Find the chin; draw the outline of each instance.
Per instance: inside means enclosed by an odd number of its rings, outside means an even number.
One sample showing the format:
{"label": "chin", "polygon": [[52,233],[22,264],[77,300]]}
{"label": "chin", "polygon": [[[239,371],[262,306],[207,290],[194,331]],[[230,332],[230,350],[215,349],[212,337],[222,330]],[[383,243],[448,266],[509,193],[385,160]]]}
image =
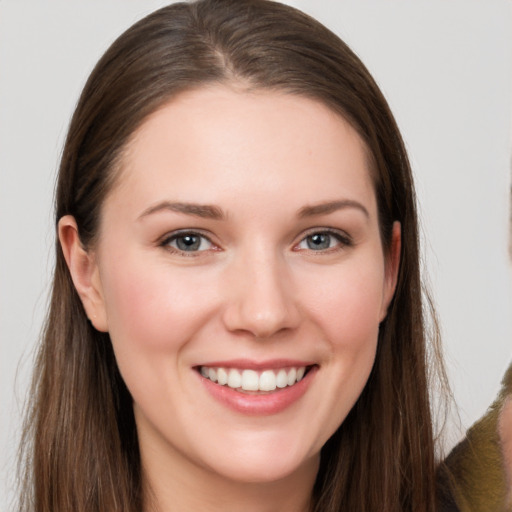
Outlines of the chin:
{"label": "chin", "polygon": [[283,463],[268,456],[265,461],[260,461],[256,463],[248,463],[247,461],[226,467],[225,466],[217,468],[216,472],[225,478],[240,484],[269,484],[279,482],[303,472],[308,473],[313,470],[316,473],[318,467],[319,455],[309,460],[292,463]]}
{"label": "chin", "polygon": [[211,470],[228,479],[239,483],[258,484],[277,482],[302,472],[309,474],[318,470],[319,460],[319,452],[313,454],[305,453],[304,447],[299,445],[299,449],[291,443],[278,439],[271,441],[267,439],[254,440],[250,443],[239,447],[234,442],[222,457],[215,456],[215,463],[209,465]]}

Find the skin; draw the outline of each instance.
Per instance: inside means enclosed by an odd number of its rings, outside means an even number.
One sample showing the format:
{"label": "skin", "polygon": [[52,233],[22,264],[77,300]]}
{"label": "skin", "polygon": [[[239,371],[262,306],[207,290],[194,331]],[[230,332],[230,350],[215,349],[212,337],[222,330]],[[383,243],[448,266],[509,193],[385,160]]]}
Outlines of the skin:
{"label": "skin", "polygon": [[[315,100],[274,92],[245,92],[234,87],[216,86],[183,93],[148,118],[129,143],[117,183],[103,206],[98,244],[86,252],[80,245],[74,218],[67,216],[60,220],[59,233],[65,257],[87,313],[97,330],[109,331],[120,370],[133,398],[145,479],[154,510],[260,511],[308,511],[318,466],[320,449],[343,421],[363,389],[374,362],[379,327],[394,292],[400,248],[400,225],[395,222],[390,254],[385,258],[380,237],[376,201],[363,142],[346,121]],[[288,407],[276,414],[248,414],[230,409],[207,393],[196,366],[241,358],[256,362],[286,358],[315,364],[306,392]],[[198,251],[185,253],[177,248],[176,230],[190,230],[205,236]],[[222,212],[222,219],[190,211],[167,203],[214,205],[214,213]],[[326,232],[327,248],[309,247],[312,235]],[[309,208],[330,203],[330,208]]]}

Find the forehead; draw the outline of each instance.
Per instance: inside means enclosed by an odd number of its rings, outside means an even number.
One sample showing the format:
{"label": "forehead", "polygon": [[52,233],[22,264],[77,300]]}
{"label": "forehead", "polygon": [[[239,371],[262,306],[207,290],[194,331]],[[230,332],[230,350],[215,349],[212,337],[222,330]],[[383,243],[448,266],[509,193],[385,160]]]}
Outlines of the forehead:
{"label": "forehead", "polygon": [[299,202],[308,203],[308,196],[320,195],[324,199],[333,194],[342,194],[347,190],[357,193],[373,194],[366,147],[360,137],[347,121],[320,102],[301,96],[268,90],[242,91],[225,86],[212,86],[182,93],[149,116],[132,137],[122,158],[120,174],[116,188],[135,188],[139,195],[154,196],[161,192],[164,181],[168,194],[185,194],[195,201],[211,202],[214,188],[217,194],[224,190],[230,194],[264,194],[270,190],[281,189],[291,199],[296,196]]}

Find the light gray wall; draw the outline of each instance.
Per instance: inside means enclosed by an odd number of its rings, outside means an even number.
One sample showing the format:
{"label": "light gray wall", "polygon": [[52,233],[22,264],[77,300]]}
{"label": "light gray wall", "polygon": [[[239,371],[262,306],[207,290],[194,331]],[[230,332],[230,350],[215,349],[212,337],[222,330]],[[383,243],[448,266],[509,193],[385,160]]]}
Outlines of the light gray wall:
{"label": "light gray wall", "polygon": [[[478,1],[466,0],[369,1],[351,0],[304,0],[291,3],[311,13],[343,37],[363,59],[388,97],[409,149],[416,177],[425,239],[425,262],[440,315],[449,372],[464,428],[471,424],[492,401],[504,369],[512,358],[512,284],[507,252],[508,193],[510,185],[512,90],[512,4],[507,0]],[[166,2],[154,0],[60,0],[2,0],[0,4],[0,459],[0,510],[5,510],[11,488],[21,408],[27,387],[34,348],[44,313],[52,263],[53,240],[51,206],[55,172],[69,117],[88,72],[111,41],[132,22]],[[449,444],[460,434],[451,423]]]}

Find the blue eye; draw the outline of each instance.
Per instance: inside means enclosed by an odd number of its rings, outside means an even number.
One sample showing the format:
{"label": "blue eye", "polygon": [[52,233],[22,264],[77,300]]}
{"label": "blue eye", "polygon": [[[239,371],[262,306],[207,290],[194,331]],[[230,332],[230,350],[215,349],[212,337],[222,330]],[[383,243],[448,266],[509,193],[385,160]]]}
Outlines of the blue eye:
{"label": "blue eye", "polygon": [[347,237],[335,232],[325,231],[320,231],[312,233],[301,240],[297,247],[302,250],[323,251],[339,247],[350,245],[350,241]]}
{"label": "blue eye", "polygon": [[191,232],[184,232],[182,233],[178,233],[171,236],[164,241],[162,245],[180,252],[201,252],[212,248],[212,242],[202,235]]}

